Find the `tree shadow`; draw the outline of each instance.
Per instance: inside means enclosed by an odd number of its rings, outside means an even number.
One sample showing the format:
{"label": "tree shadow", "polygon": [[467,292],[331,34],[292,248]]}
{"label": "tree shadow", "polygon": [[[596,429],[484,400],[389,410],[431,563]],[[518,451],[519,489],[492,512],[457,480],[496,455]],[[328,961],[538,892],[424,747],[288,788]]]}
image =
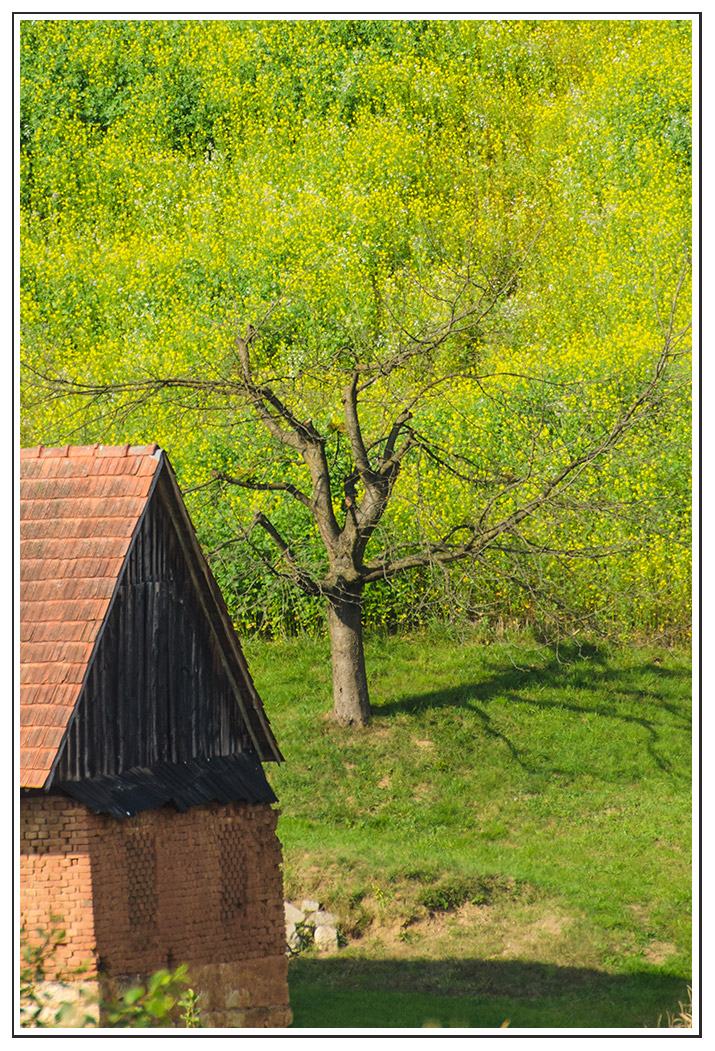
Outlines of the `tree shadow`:
{"label": "tree shadow", "polygon": [[[468,708],[479,718],[487,735],[504,743],[515,762],[531,773],[536,769],[509,737],[496,726],[487,709],[490,702],[498,699],[519,706],[546,711],[562,710],[580,716],[596,715],[644,730],[646,753],[659,769],[679,777],[686,777],[656,750],[662,735],[676,730],[690,732],[693,724],[688,711],[665,699],[660,690],[644,681],[654,677],[658,682],[667,683],[669,692],[675,684],[682,683],[686,690],[690,683],[688,673],[646,662],[629,669],[614,668],[606,653],[595,646],[560,646],[546,664],[538,667],[516,665],[487,673],[480,681],[466,681],[427,693],[406,696],[376,704],[373,711],[378,718],[399,713],[414,715],[431,709]],[[636,714],[625,709],[635,703],[642,704],[648,713]],[[589,694],[612,694],[613,702],[589,699]],[[550,699],[542,695],[547,691],[561,691],[557,699]],[[554,767],[553,772],[567,775],[571,772]]]}
{"label": "tree shadow", "polygon": [[422,1027],[431,1017],[447,1027],[459,1021],[469,1027],[500,1027],[507,1016],[511,1027],[571,1027],[626,1028],[658,1025],[658,1017],[677,1010],[679,1002],[688,1002],[688,976],[647,970],[615,975],[588,968],[512,960],[454,959],[401,959],[312,958],[300,957],[290,962],[289,980],[295,1027],[342,1027],[383,1028]]}

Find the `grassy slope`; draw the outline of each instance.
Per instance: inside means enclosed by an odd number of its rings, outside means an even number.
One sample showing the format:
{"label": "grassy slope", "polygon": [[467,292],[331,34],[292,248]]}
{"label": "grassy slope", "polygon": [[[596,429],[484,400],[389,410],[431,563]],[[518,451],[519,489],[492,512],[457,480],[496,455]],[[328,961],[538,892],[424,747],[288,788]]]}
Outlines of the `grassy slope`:
{"label": "grassy slope", "polygon": [[307,639],[246,645],[247,655],[287,761],[269,773],[283,808],[278,831],[284,847],[286,894],[315,897],[339,913],[348,944],[336,958],[300,958],[291,963],[291,991],[296,1026],[372,1026],[419,1027],[431,1018],[445,1025],[498,1026],[508,1017],[512,1026],[656,1026],[658,1016],[685,998],[690,969],[690,669],[686,655],[650,649],[561,648],[560,652],[523,641],[486,646],[431,634],[398,639],[372,639],[367,648],[375,720],[365,731],[340,730],[330,722],[330,668],[326,644]]}

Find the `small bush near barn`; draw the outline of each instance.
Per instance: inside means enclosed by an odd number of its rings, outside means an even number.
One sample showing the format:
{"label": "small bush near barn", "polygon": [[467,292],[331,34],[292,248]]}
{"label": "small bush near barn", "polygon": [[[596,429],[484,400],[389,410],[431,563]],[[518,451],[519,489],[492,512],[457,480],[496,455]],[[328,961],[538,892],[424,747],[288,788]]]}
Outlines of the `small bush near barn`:
{"label": "small bush near barn", "polygon": [[20,1023],[23,1028],[90,1028],[99,1025],[109,1028],[192,1028],[201,1026],[196,994],[188,985],[186,965],[181,965],[173,971],[161,970],[151,975],[144,984],[134,985],[112,999],[100,999],[80,980],[85,968],[78,968],[67,974],[52,964],[55,951],[64,941],[66,935],[59,916],[54,916],[49,928],[29,932],[23,925],[21,932],[20,1004]]}

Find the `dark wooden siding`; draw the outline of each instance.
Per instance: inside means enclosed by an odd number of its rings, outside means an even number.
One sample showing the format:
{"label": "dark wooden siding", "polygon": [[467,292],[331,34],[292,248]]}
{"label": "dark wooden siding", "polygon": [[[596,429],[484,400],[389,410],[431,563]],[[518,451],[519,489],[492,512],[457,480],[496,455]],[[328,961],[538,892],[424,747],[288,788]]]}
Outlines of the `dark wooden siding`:
{"label": "dark wooden siding", "polygon": [[103,774],[118,774],[133,767],[251,751],[253,747],[234,694],[234,681],[226,674],[225,661],[197,591],[171,515],[166,479],[159,478],[126,564],[114,602],[105,625],[52,780],[73,780]]}

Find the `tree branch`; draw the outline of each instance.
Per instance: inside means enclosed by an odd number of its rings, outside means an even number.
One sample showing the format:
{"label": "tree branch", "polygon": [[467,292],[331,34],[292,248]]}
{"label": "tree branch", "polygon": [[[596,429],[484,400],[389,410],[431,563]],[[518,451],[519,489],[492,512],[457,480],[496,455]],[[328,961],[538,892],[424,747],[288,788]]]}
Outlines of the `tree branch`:
{"label": "tree branch", "polygon": [[[256,384],[253,379],[248,348],[248,343],[254,332],[252,329],[249,340],[236,336],[235,341],[238,360],[240,364],[242,377],[242,388],[250,400],[256,413],[274,438],[302,453],[307,445],[314,444],[321,440],[310,421],[300,422],[269,386]],[[288,429],[281,427],[269,410],[267,404],[271,406],[279,419],[287,425]]]}
{"label": "tree branch", "polygon": [[342,395],[343,413],[350,442],[353,459],[359,475],[367,489],[373,486],[375,473],[372,468],[364,441],[359,420],[358,409],[358,386],[359,372],[353,371],[350,381],[343,390]]}
{"label": "tree branch", "polygon": [[410,429],[409,433],[411,437],[404,443],[401,450],[395,455],[395,445],[402,429],[412,418],[412,412],[406,409],[396,418],[386,441],[384,450],[380,458],[379,468],[380,474],[385,474],[392,464],[400,462],[408,450],[416,444],[414,432]]}
{"label": "tree branch", "polygon": [[284,539],[276,528],[262,512],[256,512],[247,532],[248,538],[256,525],[260,525],[277,547],[290,569],[290,577],[305,593],[315,596],[320,596],[323,592],[319,585],[309,573],[299,566],[294,552],[290,546]]}
{"label": "tree branch", "polygon": [[[271,389],[264,385],[259,386],[254,382],[251,370],[248,343],[255,333],[252,329],[248,340],[236,337],[235,343],[242,372],[244,389],[256,413],[271,435],[279,441],[295,449],[300,453],[310,470],[313,487],[313,495],[309,505],[326,547],[329,551],[337,541],[340,531],[333,511],[330,484],[330,474],[325,452],[325,440],[318,432],[310,420],[301,422]],[[278,424],[266,405],[267,401],[287,426],[288,430]]]}
{"label": "tree branch", "polygon": [[287,482],[278,482],[264,483],[248,478],[239,478],[223,472],[211,471],[213,478],[233,485],[251,490],[268,491],[285,491],[307,507],[312,510],[312,500],[294,485]]}

